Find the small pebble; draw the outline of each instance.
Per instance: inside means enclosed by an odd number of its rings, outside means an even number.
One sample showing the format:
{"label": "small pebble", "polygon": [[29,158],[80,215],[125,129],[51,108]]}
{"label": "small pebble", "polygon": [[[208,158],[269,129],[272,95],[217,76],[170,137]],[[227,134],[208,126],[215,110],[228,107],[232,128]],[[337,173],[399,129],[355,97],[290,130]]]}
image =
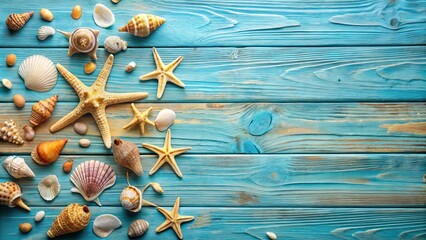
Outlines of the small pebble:
{"label": "small pebble", "polygon": [[30,126],[26,125],[23,127],[24,133],[24,138],[28,141],[30,141],[34,139],[35,137],[35,132],[33,128]]}
{"label": "small pebble", "polygon": [[80,6],[79,5],[75,5],[77,6],[74,6],[73,11],[72,9],[71,17],[76,20],[77,20],[81,17],[82,13],[82,10]]}
{"label": "small pebble", "polygon": [[40,9],[40,15],[43,20],[48,21],[49,21],[49,22],[53,20],[54,16],[51,11],[45,8],[41,8],[43,9]]}
{"label": "small pebble", "polygon": [[9,54],[6,58],[6,62],[7,66],[11,67],[15,65],[16,61],[16,55],[14,54]]}
{"label": "small pebble", "polygon": [[73,127],[75,132],[81,135],[83,135],[87,133],[88,127],[85,123],[80,122],[76,122],[78,123],[75,123]]}
{"label": "small pebble", "polygon": [[71,159],[69,159],[65,161],[62,167],[62,168],[65,173],[69,173],[72,169],[73,165],[73,160]]}
{"label": "small pebble", "polygon": [[20,231],[23,233],[27,233],[31,231],[32,229],[32,225],[29,223],[21,223],[19,226]]}
{"label": "small pebble", "polygon": [[89,74],[93,73],[96,69],[96,64],[92,62],[88,62],[84,67],[84,72],[89,75]]}
{"label": "small pebble", "polygon": [[133,62],[127,63],[129,64],[125,67],[125,71],[129,73],[133,71],[135,69],[136,65],[136,63],[132,61]]}
{"label": "small pebble", "polygon": [[16,107],[21,108],[25,106],[25,99],[22,95],[18,94],[15,94],[13,98],[14,103]]}
{"label": "small pebble", "polygon": [[89,139],[80,139],[79,141],[79,145],[84,148],[85,148],[89,147],[91,143]]}
{"label": "small pebble", "polygon": [[12,89],[12,85],[13,86],[10,80],[6,79],[2,79],[2,85],[8,89],[10,89],[8,90]]}
{"label": "small pebble", "polygon": [[45,216],[45,211],[41,211],[37,212],[35,216],[35,220],[36,222],[40,222]]}
{"label": "small pebble", "polygon": [[266,233],[269,238],[269,239],[274,240],[278,239],[277,238],[276,234],[272,232],[266,232]]}

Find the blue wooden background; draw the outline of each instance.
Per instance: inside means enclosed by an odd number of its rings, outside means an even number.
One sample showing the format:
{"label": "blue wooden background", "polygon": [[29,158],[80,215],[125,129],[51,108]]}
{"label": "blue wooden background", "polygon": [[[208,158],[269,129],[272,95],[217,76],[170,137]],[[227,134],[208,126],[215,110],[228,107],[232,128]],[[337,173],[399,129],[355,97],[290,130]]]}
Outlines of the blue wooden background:
{"label": "blue wooden background", "polygon": [[[115,13],[116,23],[108,29],[101,29],[100,42],[110,35],[117,35],[129,42],[129,50],[115,54],[115,63],[107,87],[110,92],[147,91],[151,96],[137,103],[137,108],[153,107],[152,120],[162,108],[172,108],[177,114],[177,120],[172,129],[173,146],[178,147],[192,146],[192,150],[176,159],[185,177],[179,179],[167,165],[151,177],[147,173],[157,158],[141,147],[141,143],[162,144],[165,134],[148,127],[146,135],[141,137],[137,129],[125,132],[120,128],[132,118],[130,104],[115,105],[107,109],[112,135],[137,143],[142,157],[145,174],[140,177],[132,176],[131,182],[140,188],[152,180],[161,183],[165,191],[161,196],[149,189],[143,197],[170,210],[177,196],[181,196],[181,214],[195,216],[195,220],[182,226],[185,239],[266,239],[265,231],[275,232],[280,239],[426,239],[426,46],[426,0],[288,0],[250,1],[123,0],[116,5],[108,1],[53,1],[2,0],[0,10],[0,60],[12,52],[18,56],[17,66],[10,68],[0,63],[0,78],[9,78],[14,85],[12,90],[0,89],[0,121],[13,117],[20,127],[27,124],[33,103],[54,94],[59,94],[59,101],[51,119],[37,128],[36,139],[21,146],[0,143],[0,160],[13,154],[24,157],[37,176],[33,179],[14,180],[23,188],[25,202],[33,209],[30,213],[20,209],[0,208],[0,239],[46,239],[46,232],[57,214],[72,201],[89,205],[93,219],[104,213],[113,213],[121,219],[123,227],[113,232],[109,239],[125,239],[129,222],[140,217],[152,224],[143,239],[176,239],[172,229],[156,235],[155,229],[165,218],[153,208],[145,208],[138,214],[126,212],[119,204],[119,194],[126,185],[125,170],[114,163],[111,151],[104,147],[93,119],[89,115],[80,119],[90,126],[86,136],[93,144],[85,150],[78,146],[79,137],[70,126],[54,134],[49,133],[47,128],[76,105],[77,97],[62,76],[53,90],[46,93],[38,93],[26,89],[17,72],[20,63],[30,55],[41,54],[63,65],[89,86],[94,80],[108,55],[102,47],[98,50],[98,69],[91,75],[84,75],[83,66],[91,59],[86,55],[67,56],[68,41],[59,33],[43,42],[36,39],[38,27],[46,25],[69,32],[80,26],[100,29],[93,23],[91,11],[96,3],[103,3]],[[70,192],[72,184],[60,168],[67,158],[73,158],[76,164],[93,158],[111,164],[117,172],[117,183],[100,196],[103,206],[85,202],[81,196]],[[154,45],[166,64],[181,55],[185,58],[174,73],[187,85],[185,89],[168,84],[162,100],[155,99],[156,81],[140,82],[137,77],[155,69],[151,49]],[[165,17],[168,21],[147,39],[138,38],[126,33],[118,33],[117,29],[137,13],[149,13]],[[38,166],[31,160],[30,152],[40,142],[65,137],[70,139],[58,161],[47,167]],[[36,187],[39,181],[49,173],[59,176],[62,190],[53,202],[41,200]],[[35,15],[21,31],[11,34],[3,22],[9,13],[34,11]],[[86,239],[97,238],[92,231],[92,223],[84,230],[63,239]],[[56,17],[52,22],[44,22],[38,15],[39,8],[49,8]],[[12,97],[17,93],[26,96],[27,104],[22,110],[14,107]],[[71,9],[76,3],[83,7],[83,16],[79,21],[70,17]],[[35,228],[27,235],[19,233],[18,223],[31,222]],[[47,214],[42,223],[33,223],[34,214],[43,209]],[[124,73],[124,66],[134,60],[138,65],[133,73]],[[0,182],[13,180],[2,167],[0,173]]]}

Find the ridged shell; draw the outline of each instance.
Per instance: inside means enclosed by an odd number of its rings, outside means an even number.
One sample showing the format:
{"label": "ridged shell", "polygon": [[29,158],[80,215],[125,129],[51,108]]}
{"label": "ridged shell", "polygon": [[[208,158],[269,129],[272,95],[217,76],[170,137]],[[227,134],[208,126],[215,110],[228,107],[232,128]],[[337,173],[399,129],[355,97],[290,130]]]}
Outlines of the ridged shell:
{"label": "ridged shell", "polygon": [[166,20],[164,18],[153,15],[147,14],[139,14],[135,16],[128,22],[128,23],[120,28],[119,27],[119,32],[127,32],[133,35],[140,37],[147,37],[163,24]]}
{"label": "ridged shell", "polygon": [[120,37],[116,36],[108,36],[110,37],[106,38],[104,42],[104,49],[110,53],[116,53],[127,49],[127,42],[121,39]]}
{"label": "ridged shell", "polygon": [[122,190],[120,197],[120,201],[123,208],[132,212],[138,212],[141,210],[142,206],[142,192],[137,188],[133,186],[130,185],[128,186]]}
{"label": "ridged shell", "polygon": [[26,163],[24,159],[19,157],[13,156],[9,156],[5,160],[4,159],[3,166],[11,176],[18,179],[21,178],[31,177],[35,177],[34,173]]}
{"label": "ridged shell", "polygon": [[13,182],[3,182],[5,183],[0,183],[0,205],[8,206],[9,207],[13,208],[17,206],[22,208],[30,212],[30,208],[23,202],[21,197],[22,195],[21,189],[18,184],[17,184]]}
{"label": "ridged shell", "polygon": [[38,190],[42,198],[47,201],[51,201],[59,194],[60,190],[60,186],[59,181],[56,175],[49,175],[42,179],[38,185]]}
{"label": "ridged shell", "polygon": [[53,141],[45,142],[40,143],[37,147],[34,148],[31,154],[32,157],[35,162],[40,165],[48,165],[56,161],[58,158],[63,148],[67,142],[69,140],[65,139],[60,139],[62,140],[57,140]]}
{"label": "ridged shell", "polygon": [[49,26],[43,26],[39,28],[37,36],[39,40],[44,40],[50,36],[54,35],[56,33],[55,29]]}
{"label": "ridged shell", "polygon": [[121,221],[115,216],[110,214],[104,214],[99,216],[94,220],[93,225],[93,231],[98,237],[103,238],[107,237],[116,229],[121,227],[122,225]]}
{"label": "ridged shell", "polygon": [[17,31],[23,28],[24,26],[32,16],[33,14],[33,12],[29,12],[20,14],[13,13],[15,14],[10,14],[6,20],[6,25],[7,25],[9,29],[16,31]]}
{"label": "ridged shell", "polygon": [[90,212],[89,208],[85,205],[82,206],[76,203],[72,203],[65,208],[56,218],[47,233],[47,236],[50,238],[61,236],[66,234],[71,233],[77,232],[82,230],[89,224],[90,220]]}
{"label": "ridged shell", "polygon": [[114,158],[116,162],[116,163],[129,169],[135,173],[136,175],[140,176],[143,174],[143,170],[140,156],[138,147],[134,144],[134,143],[117,138],[113,140],[113,146],[112,146]]}
{"label": "ridged shell", "polygon": [[176,115],[174,111],[169,109],[164,109],[160,111],[156,118],[155,123],[156,128],[160,131],[164,131],[168,129],[171,125],[173,125],[175,121]]}
{"label": "ridged shell", "polygon": [[28,89],[40,92],[45,92],[51,90],[55,86],[57,82],[58,74],[55,66],[51,60],[43,56],[39,55],[32,55],[24,60],[21,64],[19,68],[18,72],[21,78],[25,81],[25,85]]}
{"label": "ridged shell", "polygon": [[93,14],[93,18],[95,22],[96,25],[103,28],[107,28],[114,24],[115,20],[114,14],[113,14],[111,10],[106,7],[105,5],[101,4],[96,4],[94,8]]}
{"label": "ridged shell", "polygon": [[116,180],[116,176],[114,171],[111,166],[102,162],[94,160],[90,160],[80,164],[73,171],[70,179],[76,187],[71,189],[72,192],[80,193],[86,201],[95,201],[100,207],[101,204],[98,198],[101,193],[106,189],[114,185]]}
{"label": "ridged shell", "polygon": [[55,107],[58,98],[58,94],[48,98],[44,100],[41,100],[33,105],[31,115],[30,122],[32,125],[37,126],[41,123],[45,121],[49,118],[50,118]]}
{"label": "ridged shell", "polygon": [[0,140],[8,142],[19,145],[24,144],[24,141],[19,133],[19,132],[16,126],[16,124],[11,118],[11,120],[0,123]]}
{"label": "ridged shell", "polygon": [[128,236],[131,237],[139,237],[141,236],[148,230],[149,226],[149,222],[145,220],[141,219],[139,219],[134,221],[130,224],[130,225],[128,229]]}

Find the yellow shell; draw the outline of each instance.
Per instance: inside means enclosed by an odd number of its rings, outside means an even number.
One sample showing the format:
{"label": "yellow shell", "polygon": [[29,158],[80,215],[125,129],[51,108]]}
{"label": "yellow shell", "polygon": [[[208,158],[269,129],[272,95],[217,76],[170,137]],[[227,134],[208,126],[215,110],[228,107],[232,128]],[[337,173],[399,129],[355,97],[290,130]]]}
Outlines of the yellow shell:
{"label": "yellow shell", "polygon": [[139,14],[135,16],[128,22],[128,23],[120,28],[119,27],[119,32],[127,32],[133,35],[140,37],[147,37],[163,24],[166,20],[163,18],[158,16],[147,14]]}
{"label": "yellow shell", "polygon": [[117,163],[118,164],[127,168],[134,172],[136,175],[140,176],[143,174],[143,170],[141,162],[141,160],[138,148],[134,143],[117,138],[115,138],[113,142],[113,146],[112,146],[114,158]]}
{"label": "yellow shell", "polygon": [[90,212],[89,208],[85,205],[82,206],[76,203],[72,203],[65,208],[56,218],[47,233],[48,237],[52,238],[64,235],[70,233],[78,232],[82,230],[89,224],[90,220]]}
{"label": "yellow shell", "polygon": [[21,198],[22,194],[21,189],[18,184],[17,184],[13,182],[3,182],[5,183],[0,183],[0,205],[8,206],[9,207],[14,208],[12,207],[18,206],[30,212],[30,208],[23,202]]}
{"label": "yellow shell", "polygon": [[24,26],[32,16],[33,14],[33,12],[26,12],[28,13],[16,14],[10,14],[6,20],[6,25],[7,25],[9,29],[17,31],[23,28]]}
{"label": "yellow shell", "polygon": [[36,148],[34,148],[31,154],[32,157],[35,162],[40,165],[48,165],[56,161],[58,157],[66,143],[67,143],[68,139],[60,139],[62,140],[58,140],[40,143]]}
{"label": "yellow shell", "polygon": [[37,126],[41,123],[45,121],[49,118],[50,118],[55,107],[58,98],[58,94],[48,98],[44,100],[41,100],[33,105],[32,110],[30,121],[31,125]]}

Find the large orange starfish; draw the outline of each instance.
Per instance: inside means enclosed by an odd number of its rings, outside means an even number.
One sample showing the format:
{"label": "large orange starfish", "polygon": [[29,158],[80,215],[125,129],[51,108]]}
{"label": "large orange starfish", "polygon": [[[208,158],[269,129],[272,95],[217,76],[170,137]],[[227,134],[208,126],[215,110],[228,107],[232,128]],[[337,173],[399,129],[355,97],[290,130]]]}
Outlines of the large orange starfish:
{"label": "large orange starfish", "polygon": [[179,196],[176,200],[176,201],[172,210],[172,211],[165,210],[164,208],[160,207],[157,208],[158,211],[163,214],[166,219],[158,228],[157,226],[156,233],[161,232],[171,227],[175,232],[179,238],[179,239],[183,239],[183,234],[181,228],[181,224],[185,222],[191,221],[195,218],[192,216],[183,216],[179,214],[180,202],[180,198]]}

